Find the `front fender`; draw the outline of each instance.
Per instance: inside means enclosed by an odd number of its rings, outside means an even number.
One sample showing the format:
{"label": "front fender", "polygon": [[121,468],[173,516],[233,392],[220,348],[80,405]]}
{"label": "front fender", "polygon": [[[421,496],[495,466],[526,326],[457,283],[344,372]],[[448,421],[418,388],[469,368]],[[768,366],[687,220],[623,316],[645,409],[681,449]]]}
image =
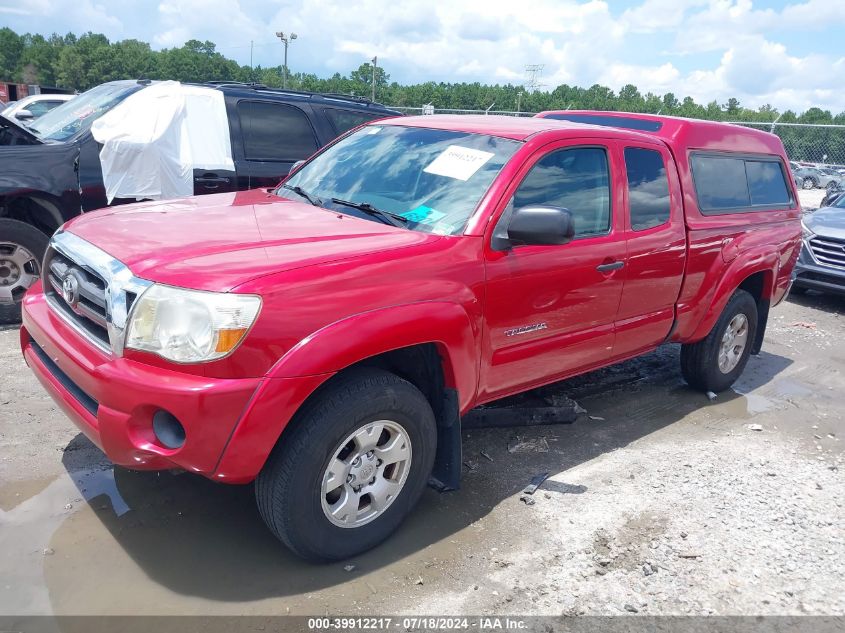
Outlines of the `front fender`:
{"label": "front fender", "polygon": [[233,432],[215,470],[214,479],[234,483],[247,483],[257,476],[287,425],[304,402],[327,380],[339,371],[369,357],[404,347],[427,343],[435,343],[443,361],[444,376],[448,387],[457,390],[461,412],[470,407],[476,394],[478,376],[477,327],[460,305],[448,302],[421,302],[376,310],[351,316],[329,325],[308,336],[291,349],[271,368]]}
{"label": "front fender", "polygon": [[287,378],[337,372],[367,358],[397,349],[425,343],[435,343],[444,362],[444,370],[447,386],[457,389],[460,395],[461,411],[476,395],[479,357],[477,343],[478,325],[474,324],[462,306],[453,302],[426,301],[390,307],[353,315],[324,327],[301,341],[287,352],[270,370],[267,378]]}

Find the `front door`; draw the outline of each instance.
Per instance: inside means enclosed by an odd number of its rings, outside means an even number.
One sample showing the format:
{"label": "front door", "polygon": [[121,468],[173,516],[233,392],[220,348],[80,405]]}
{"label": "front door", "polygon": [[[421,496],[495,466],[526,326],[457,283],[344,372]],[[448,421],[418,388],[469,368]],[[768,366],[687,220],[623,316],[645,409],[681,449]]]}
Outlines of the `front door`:
{"label": "front door", "polygon": [[505,197],[505,207],[493,231],[496,235],[504,235],[510,210],[526,206],[544,205],[567,208],[573,216],[576,236],[570,243],[556,246],[521,246],[495,251],[487,235],[486,255],[485,350],[482,359],[482,381],[479,399],[486,401],[558,379],[586,368],[606,363],[611,356],[614,342],[614,324],[624,281],[626,253],[620,189],[621,162],[613,145],[580,145],[575,140],[548,145],[535,155],[523,178],[518,178]]}

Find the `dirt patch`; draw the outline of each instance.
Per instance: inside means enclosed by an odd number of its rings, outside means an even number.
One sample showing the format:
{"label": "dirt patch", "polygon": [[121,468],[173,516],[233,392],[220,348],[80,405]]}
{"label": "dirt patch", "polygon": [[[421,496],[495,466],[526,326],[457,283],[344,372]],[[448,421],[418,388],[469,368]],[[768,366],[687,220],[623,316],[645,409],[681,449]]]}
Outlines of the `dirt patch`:
{"label": "dirt patch", "polygon": [[[552,407],[571,398],[585,409],[573,424],[466,430],[464,439],[465,474],[461,491],[443,494],[427,491],[420,505],[392,539],[370,553],[337,565],[313,566],[298,560],[273,539],[256,513],[251,486],[227,487],[190,475],[135,473],[115,468],[65,419],[21,361],[15,331],[0,331],[0,533],[0,614],[371,614],[375,613],[604,614],[845,614],[845,488],[842,440],[845,435],[845,340],[842,336],[845,300],[811,293],[774,308],[762,355],[753,358],[735,389],[712,400],[687,388],[680,377],[677,346],[667,346],[648,356],[539,390],[525,397]],[[524,488],[540,473],[550,473],[528,503],[520,500]]]}

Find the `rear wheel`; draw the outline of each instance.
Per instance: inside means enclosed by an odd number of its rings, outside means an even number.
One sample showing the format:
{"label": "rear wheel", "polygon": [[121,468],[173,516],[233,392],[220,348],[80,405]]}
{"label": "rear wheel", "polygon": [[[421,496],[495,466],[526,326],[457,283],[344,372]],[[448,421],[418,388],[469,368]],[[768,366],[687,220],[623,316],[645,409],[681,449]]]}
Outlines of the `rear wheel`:
{"label": "rear wheel", "polygon": [[802,187],[806,190],[810,190],[816,187],[815,180],[811,177],[805,177],[802,182]]}
{"label": "rear wheel", "polygon": [[748,360],[756,333],[758,316],[756,301],[746,290],[737,290],[731,298],[711,331],[705,339],[696,343],[683,345],[681,353],[681,367],[683,376],[689,385],[699,390],[718,392],[728,389],[736,380],[743,371]]}
{"label": "rear wheel", "polygon": [[302,409],[289,432],[285,434],[256,481],[256,496],[260,514],[272,532],[294,552],[308,559],[318,561],[343,559],[372,548],[390,535],[414,507],[427,483],[433,464],[436,446],[436,423],[431,407],[421,392],[410,383],[386,371],[368,368],[354,370],[338,378]]}
{"label": "rear wheel", "polygon": [[21,221],[4,218],[0,220],[0,324],[9,324],[19,322],[21,313],[21,302],[27,289],[38,280],[41,268],[40,264],[46,250],[49,238],[43,233],[32,226]]}

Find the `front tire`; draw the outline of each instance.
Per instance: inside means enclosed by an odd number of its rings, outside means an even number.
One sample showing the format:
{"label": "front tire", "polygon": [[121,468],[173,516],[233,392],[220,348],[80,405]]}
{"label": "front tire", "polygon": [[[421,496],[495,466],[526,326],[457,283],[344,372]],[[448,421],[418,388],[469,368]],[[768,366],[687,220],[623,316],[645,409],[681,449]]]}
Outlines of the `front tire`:
{"label": "front tire", "polygon": [[805,177],[802,182],[802,186],[804,190],[813,190],[816,186],[815,180],[811,177]]}
{"label": "front tire", "polygon": [[756,334],[758,317],[756,301],[748,291],[739,289],[733,294],[713,328],[706,338],[696,343],[682,345],[681,356],[681,366],[683,377],[691,387],[704,391],[720,392],[729,388],[741,374],[747,363]]}
{"label": "front tire", "polygon": [[0,222],[0,326],[19,322],[21,317],[21,303],[26,291],[40,276],[41,262],[48,245],[48,236],[29,224],[17,220],[2,218]]}
{"label": "front tire", "polygon": [[268,460],[256,481],[255,488],[259,512],[271,531],[296,554],[313,561],[327,561],[345,559],[378,545],[394,531],[415,506],[426,485],[433,466],[436,447],[436,421],[430,405],[422,393],[412,384],[389,372],[373,368],[360,368],[335,378],[322,392],[304,405]]}

